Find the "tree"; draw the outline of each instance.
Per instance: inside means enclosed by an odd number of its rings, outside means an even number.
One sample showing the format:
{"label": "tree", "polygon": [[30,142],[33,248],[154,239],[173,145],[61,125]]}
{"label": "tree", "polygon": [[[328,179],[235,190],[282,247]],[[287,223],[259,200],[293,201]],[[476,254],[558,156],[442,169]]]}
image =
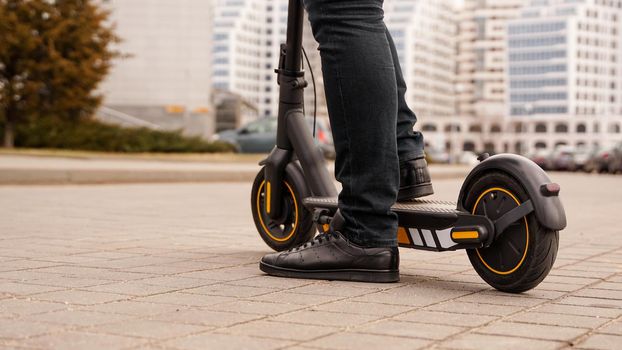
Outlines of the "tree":
{"label": "tree", "polygon": [[101,97],[95,93],[96,88],[110,70],[111,62],[119,53],[110,47],[119,40],[113,30],[113,26],[107,23],[108,13],[96,6],[93,0],[0,0],[0,120],[5,122],[4,147],[13,147],[15,126],[19,123],[45,117],[53,117],[72,121],[91,116],[101,101]]}

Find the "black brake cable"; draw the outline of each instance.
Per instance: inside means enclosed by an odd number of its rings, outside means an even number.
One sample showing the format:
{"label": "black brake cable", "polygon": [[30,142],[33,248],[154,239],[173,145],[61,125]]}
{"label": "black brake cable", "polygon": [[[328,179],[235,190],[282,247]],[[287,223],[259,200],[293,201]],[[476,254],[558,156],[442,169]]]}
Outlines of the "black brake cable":
{"label": "black brake cable", "polygon": [[[314,101],[313,123],[313,137],[315,140],[316,134],[316,129],[317,107],[317,96],[316,85],[313,70],[308,57],[305,49],[302,46],[302,51],[311,75],[313,87]],[[303,114],[304,112],[304,102],[303,104]],[[303,62],[303,67],[304,65],[304,60]]]}

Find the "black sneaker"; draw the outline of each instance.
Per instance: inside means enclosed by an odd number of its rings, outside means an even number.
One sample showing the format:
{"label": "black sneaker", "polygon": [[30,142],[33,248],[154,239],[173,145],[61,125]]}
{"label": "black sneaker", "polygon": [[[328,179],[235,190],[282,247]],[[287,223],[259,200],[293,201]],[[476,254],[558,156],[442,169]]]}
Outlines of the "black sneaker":
{"label": "black sneaker", "polygon": [[319,235],[312,240],[299,247],[284,252],[269,254],[263,257],[260,263],[260,269],[271,275],[282,277],[370,282],[399,282],[399,253],[397,247],[387,248],[371,248],[358,246],[350,242],[338,232],[330,232]]}
{"label": "black sneaker", "polygon": [[413,160],[407,161],[400,165],[400,186],[398,194],[397,201],[405,201],[434,194],[429,172],[425,158],[419,158]]}

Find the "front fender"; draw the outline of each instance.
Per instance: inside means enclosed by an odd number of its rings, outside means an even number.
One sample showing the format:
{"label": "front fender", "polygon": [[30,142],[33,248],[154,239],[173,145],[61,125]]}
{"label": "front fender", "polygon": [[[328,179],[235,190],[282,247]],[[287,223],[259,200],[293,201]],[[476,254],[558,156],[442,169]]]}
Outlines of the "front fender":
{"label": "front fender", "polygon": [[560,199],[557,195],[551,196],[545,196],[541,191],[541,185],[552,183],[547,174],[536,164],[532,161],[522,156],[511,154],[501,154],[489,157],[481,162],[469,173],[462,186],[458,199],[458,209],[465,210],[464,205],[464,201],[472,183],[478,178],[488,172],[497,171],[503,172],[512,177],[520,183],[526,191],[533,203],[536,218],[540,224],[547,228],[554,230],[561,230],[565,228],[567,223],[564,209]]}

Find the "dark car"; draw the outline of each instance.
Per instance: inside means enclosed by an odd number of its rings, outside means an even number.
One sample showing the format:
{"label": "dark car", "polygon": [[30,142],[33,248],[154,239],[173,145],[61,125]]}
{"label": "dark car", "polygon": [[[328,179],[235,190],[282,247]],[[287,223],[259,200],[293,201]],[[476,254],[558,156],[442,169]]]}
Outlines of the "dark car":
{"label": "dark car", "polygon": [[[239,153],[269,153],[274,147],[276,142],[277,126],[277,118],[269,117],[251,122],[236,130],[226,130],[216,135],[215,139],[232,144]],[[315,140],[317,144],[326,158],[331,159],[335,159],[335,151],[331,132],[328,123],[321,119],[317,119]],[[305,118],[311,131],[313,128],[313,118]]]}
{"label": "dark car", "polygon": [[616,174],[622,172],[622,141],[613,147],[607,162],[607,170],[609,173]]}
{"label": "dark car", "polygon": [[591,172],[595,171],[599,173],[603,173],[608,171],[609,159],[613,152],[613,149],[610,147],[606,147],[604,148],[600,148],[596,151],[593,154],[590,158],[586,163],[584,167],[586,172]]}

